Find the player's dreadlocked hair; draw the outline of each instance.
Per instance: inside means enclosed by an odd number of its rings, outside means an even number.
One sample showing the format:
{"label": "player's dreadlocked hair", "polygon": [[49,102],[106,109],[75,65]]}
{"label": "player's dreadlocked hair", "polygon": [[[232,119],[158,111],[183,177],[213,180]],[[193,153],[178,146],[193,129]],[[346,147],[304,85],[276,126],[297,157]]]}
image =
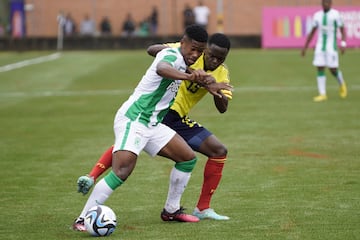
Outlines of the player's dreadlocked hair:
{"label": "player's dreadlocked hair", "polygon": [[207,42],[208,38],[208,34],[206,30],[202,27],[198,25],[194,24],[189,26],[185,29],[185,35],[189,38],[196,41],[201,42]]}
{"label": "player's dreadlocked hair", "polygon": [[212,35],[211,35],[209,39],[209,45],[213,44],[223,48],[227,48],[229,51],[230,47],[230,41],[226,35],[220,33],[216,33]]}

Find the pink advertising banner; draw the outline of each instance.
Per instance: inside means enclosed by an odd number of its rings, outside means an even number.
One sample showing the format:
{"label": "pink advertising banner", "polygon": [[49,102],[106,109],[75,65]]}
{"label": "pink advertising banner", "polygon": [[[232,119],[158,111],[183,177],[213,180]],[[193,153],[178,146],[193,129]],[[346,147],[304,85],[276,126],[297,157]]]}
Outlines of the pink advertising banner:
{"label": "pink advertising banner", "polygon": [[[322,8],[320,7],[264,7],[262,14],[262,48],[300,48],[304,46],[307,34],[310,33],[313,14]],[[345,25],[347,40],[347,47],[360,47],[360,6],[355,6],[353,7],[333,7],[341,12],[340,13],[344,21]],[[311,42],[311,46],[314,46],[316,38],[316,34]]]}

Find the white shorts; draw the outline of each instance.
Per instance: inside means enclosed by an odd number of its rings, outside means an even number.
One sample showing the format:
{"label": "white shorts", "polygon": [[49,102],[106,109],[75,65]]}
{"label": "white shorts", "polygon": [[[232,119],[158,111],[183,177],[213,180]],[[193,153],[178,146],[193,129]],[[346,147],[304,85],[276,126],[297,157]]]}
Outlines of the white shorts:
{"label": "white shorts", "polygon": [[331,52],[326,52],[320,51],[322,52],[315,52],[313,61],[313,65],[317,67],[323,67],[334,68],[338,68],[339,65],[338,52],[335,51]]}
{"label": "white shorts", "polygon": [[173,138],[176,133],[175,131],[165,125],[160,123],[155,126],[150,126],[148,127],[141,123],[137,121],[132,121],[124,116],[117,114],[114,121],[114,127],[115,141],[114,145],[113,152],[120,150],[125,150],[130,151],[138,155],[143,150],[153,157]]}

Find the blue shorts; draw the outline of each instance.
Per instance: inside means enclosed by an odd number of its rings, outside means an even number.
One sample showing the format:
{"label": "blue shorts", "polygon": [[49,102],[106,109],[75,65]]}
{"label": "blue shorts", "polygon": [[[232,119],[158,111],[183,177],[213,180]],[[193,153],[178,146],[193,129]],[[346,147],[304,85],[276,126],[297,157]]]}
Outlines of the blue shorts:
{"label": "blue shorts", "polygon": [[177,112],[173,110],[169,110],[169,111],[165,116],[162,122],[164,124],[168,126],[174,130],[182,137],[183,137],[188,144],[194,151],[198,151],[201,144],[205,139],[211,135],[213,134],[198,123],[192,120],[186,116],[182,118],[181,118]]}

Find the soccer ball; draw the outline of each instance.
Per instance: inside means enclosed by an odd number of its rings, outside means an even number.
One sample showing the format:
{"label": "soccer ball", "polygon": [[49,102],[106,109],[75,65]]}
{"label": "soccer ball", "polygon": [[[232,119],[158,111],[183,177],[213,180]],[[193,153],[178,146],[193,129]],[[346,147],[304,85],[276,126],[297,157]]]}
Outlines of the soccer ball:
{"label": "soccer ball", "polygon": [[104,205],[98,205],[89,209],[87,213],[86,214],[84,222],[86,230],[92,235],[95,236],[108,236],[112,233],[113,233],[116,227],[117,223],[116,216],[112,209]]}

